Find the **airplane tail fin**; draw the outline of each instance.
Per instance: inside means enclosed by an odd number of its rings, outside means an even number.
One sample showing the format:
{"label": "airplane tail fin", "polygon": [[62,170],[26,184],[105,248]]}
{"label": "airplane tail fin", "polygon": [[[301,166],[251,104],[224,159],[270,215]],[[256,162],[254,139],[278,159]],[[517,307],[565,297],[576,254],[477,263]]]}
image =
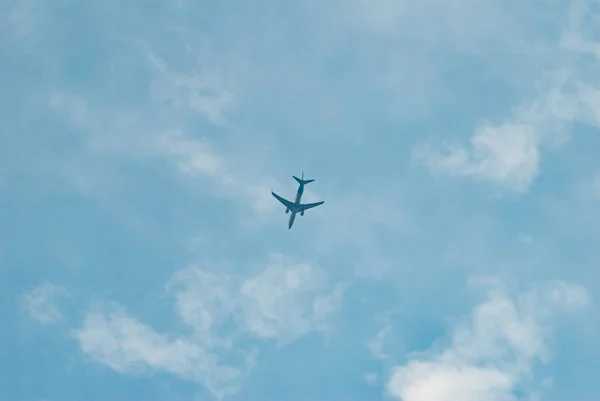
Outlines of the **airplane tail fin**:
{"label": "airplane tail fin", "polygon": [[314,179],[304,180],[304,173],[302,173],[302,178],[297,178],[299,177],[293,176],[293,178],[301,185],[305,185],[314,181],[315,181]]}

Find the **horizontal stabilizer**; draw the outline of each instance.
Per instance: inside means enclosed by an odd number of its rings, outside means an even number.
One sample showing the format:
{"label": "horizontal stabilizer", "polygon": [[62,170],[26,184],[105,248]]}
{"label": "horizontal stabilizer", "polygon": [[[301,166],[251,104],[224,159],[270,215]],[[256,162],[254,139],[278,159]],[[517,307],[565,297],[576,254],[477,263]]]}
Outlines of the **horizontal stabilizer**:
{"label": "horizontal stabilizer", "polygon": [[301,185],[305,185],[314,181],[314,179],[304,180],[303,178],[299,178],[295,176],[292,177]]}

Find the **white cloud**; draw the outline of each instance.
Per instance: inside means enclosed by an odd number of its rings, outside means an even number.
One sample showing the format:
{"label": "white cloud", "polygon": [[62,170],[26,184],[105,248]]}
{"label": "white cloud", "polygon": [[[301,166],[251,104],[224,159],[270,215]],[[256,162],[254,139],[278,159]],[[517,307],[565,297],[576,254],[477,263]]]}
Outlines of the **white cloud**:
{"label": "white cloud", "polygon": [[332,316],[336,314],[340,308],[344,289],[341,285],[337,286],[330,292],[324,292],[327,288],[324,271],[307,263],[297,263],[291,264],[280,256],[275,256],[272,260],[271,265],[259,275],[244,282],[241,287],[243,318],[246,329],[258,336],[266,338],[277,338],[280,343],[287,343],[311,331],[320,331],[326,329]]}
{"label": "white cloud", "polygon": [[176,299],[176,313],[182,321],[194,330],[194,337],[206,345],[212,347],[219,347],[230,348],[232,339],[227,338],[227,333],[220,332],[223,324],[230,320],[238,307],[238,301],[235,294],[237,289],[234,278],[224,275],[216,275],[198,267],[192,267],[187,269],[177,272],[167,284],[166,289]]}
{"label": "white cloud", "polygon": [[245,331],[263,339],[276,339],[281,345],[292,341],[309,332],[326,330],[332,317],[340,310],[345,286],[337,285],[331,289],[327,283],[325,271],[308,263],[297,263],[279,255],[272,255],[266,268],[260,274],[242,281],[234,276],[216,275],[195,267],[177,273],[167,286],[168,290],[176,295],[178,315],[199,333],[208,332],[228,319],[234,319],[239,327]]}
{"label": "white cloud", "polygon": [[45,324],[51,324],[56,323],[63,319],[63,315],[58,307],[57,302],[57,297],[69,295],[63,287],[48,283],[43,283],[22,296],[21,303],[23,307],[33,319]]}
{"label": "white cloud", "polygon": [[509,123],[498,127],[486,125],[477,130],[471,141],[471,148],[467,149],[455,144],[448,146],[446,154],[441,153],[427,145],[417,146],[413,151],[413,160],[417,163],[424,164],[433,174],[445,174],[460,177],[466,177],[496,183],[518,192],[527,190],[539,172],[539,152],[538,148],[540,137],[533,126],[526,124],[519,124]]}
{"label": "white cloud", "polygon": [[[561,41],[553,45],[555,57],[552,66],[547,69],[537,84],[542,88],[530,102],[523,103],[510,118],[500,125],[485,124],[477,129],[471,138],[471,146],[467,147],[454,142],[446,145],[444,152],[428,144],[417,145],[413,150],[413,160],[429,169],[432,173],[490,182],[502,188],[518,192],[526,192],[539,174],[540,146],[546,143],[563,143],[568,137],[568,127],[574,122],[580,122],[600,127],[600,76],[596,71],[600,55],[598,43],[591,39],[595,34],[583,31],[581,20],[595,14],[587,8],[590,2],[581,0],[570,7],[571,15],[563,21],[564,27]],[[579,53],[594,56],[586,59],[578,57]]]}
{"label": "white cloud", "polygon": [[518,400],[514,393],[524,381],[531,378],[534,361],[548,362],[550,352],[546,343],[552,333],[552,322],[558,312],[579,310],[588,304],[590,298],[583,287],[558,281],[544,284],[514,299],[492,281],[487,300],[475,308],[469,321],[456,326],[449,347],[442,349],[434,348],[429,353],[413,355],[407,363],[394,369],[388,384],[388,391],[391,395],[404,401],[501,401]]}
{"label": "white cloud", "polygon": [[176,273],[166,286],[167,291],[174,296],[177,316],[193,330],[190,336],[178,336],[162,334],[129,316],[122,307],[113,305],[107,310],[88,313],[82,328],[74,332],[84,353],[119,372],[135,374],[148,369],[164,371],[201,384],[219,398],[237,392],[254,364],[256,356],[254,348],[248,348],[254,340],[276,340],[280,346],[309,333],[326,330],[341,306],[343,287],[327,285],[324,271],[305,263],[297,263],[280,256],[273,256],[266,268],[252,278],[244,279],[223,273],[215,274],[199,267],[193,267]]}
{"label": "white cloud", "polygon": [[203,385],[219,398],[232,394],[240,389],[248,367],[252,365],[251,353],[241,368],[222,364],[218,355],[202,344],[189,339],[173,338],[167,335],[158,333],[146,325],[128,316],[122,307],[113,305],[109,311],[87,314],[82,328],[74,332],[82,351],[96,361],[105,364],[120,373],[133,374],[149,369],[160,370]]}
{"label": "white cloud", "polygon": [[447,143],[443,152],[429,144],[420,144],[414,147],[412,153],[413,162],[425,166],[432,174],[472,179],[492,183],[501,188],[522,193],[528,190],[539,174],[540,157],[540,147],[545,143],[563,144],[568,138],[568,128],[571,123],[580,122],[600,127],[600,115],[597,111],[600,106],[600,90],[595,82],[600,83],[600,79],[580,83],[577,73],[567,70],[560,70],[547,76],[544,91],[530,103],[518,109],[512,118],[507,122],[496,126],[487,123],[478,128],[470,140],[471,147],[463,146],[455,142]]}

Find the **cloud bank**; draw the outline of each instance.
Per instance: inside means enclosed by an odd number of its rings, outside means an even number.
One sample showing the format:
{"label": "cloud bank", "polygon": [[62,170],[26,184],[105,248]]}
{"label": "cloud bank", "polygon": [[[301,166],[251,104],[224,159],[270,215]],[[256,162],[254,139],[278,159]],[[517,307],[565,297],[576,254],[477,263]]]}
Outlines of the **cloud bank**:
{"label": "cloud bank", "polygon": [[403,401],[514,401],[522,398],[518,395],[526,393],[530,390],[527,385],[532,376],[537,362],[547,362],[551,355],[547,344],[552,335],[552,324],[559,313],[572,313],[588,305],[590,297],[584,287],[561,282],[551,282],[524,293],[513,299],[499,284],[493,284],[485,301],[474,309],[469,320],[458,324],[454,328],[450,344],[444,348],[439,344],[426,353],[409,355],[408,362],[395,368],[387,386],[389,394]]}

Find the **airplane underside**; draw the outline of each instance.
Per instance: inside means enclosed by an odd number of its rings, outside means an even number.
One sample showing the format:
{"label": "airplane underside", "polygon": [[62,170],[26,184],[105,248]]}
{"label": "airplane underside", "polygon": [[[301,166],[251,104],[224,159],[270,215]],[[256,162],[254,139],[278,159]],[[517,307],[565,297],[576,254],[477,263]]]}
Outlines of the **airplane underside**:
{"label": "airplane underside", "polygon": [[314,181],[314,179],[308,180],[304,180],[304,174],[302,174],[302,178],[292,177],[299,183],[299,187],[296,196],[296,201],[292,202],[278,195],[271,191],[272,195],[281,203],[286,207],[285,212],[287,215],[291,211],[293,212],[289,220],[288,228],[291,228],[295,219],[296,212],[300,214],[300,216],[304,216],[304,212],[308,209],[313,208],[320,205],[324,203],[324,201],[314,203],[306,204],[302,204],[300,203],[302,195],[304,190],[304,186],[309,183]]}

